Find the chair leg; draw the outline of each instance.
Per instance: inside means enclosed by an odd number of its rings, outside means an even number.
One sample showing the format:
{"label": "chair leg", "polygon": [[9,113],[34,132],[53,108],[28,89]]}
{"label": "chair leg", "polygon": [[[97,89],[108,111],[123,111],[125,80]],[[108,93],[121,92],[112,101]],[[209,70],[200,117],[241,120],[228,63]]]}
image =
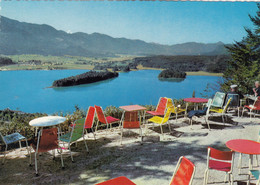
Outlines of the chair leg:
{"label": "chair leg", "polygon": [[89,150],[85,139],[84,132],[83,134],[83,138],[86,149],[87,152],[89,152]]}
{"label": "chair leg", "polygon": [[6,145],[5,152],[4,153],[4,157],[2,161],[2,166],[4,164],[7,151],[8,145]]}
{"label": "chair leg", "polygon": [[239,170],[239,174],[241,174],[242,162],[242,153],[240,153],[238,165]]}
{"label": "chair leg", "polygon": [[37,162],[37,152],[35,152],[35,168],[36,176],[38,176]]}
{"label": "chair leg", "polygon": [[164,135],[163,131],[162,124],[160,124],[161,134]]}
{"label": "chair leg", "polygon": [[32,165],[31,154],[31,149],[28,145],[28,142],[26,138],[26,147],[28,154],[30,158],[29,159],[29,165],[31,166]]}
{"label": "chair leg", "polygon": [[255,155],[256,161],[256,166],[259,167],[258,159],[258,155]]}
{"label": "chair leg", "polygon": [[231,181],[231,185],[233,185],[234,178],[232,173],[230,173]]}
{"label": "chair leg", "polygon": [[[62,153],[62,148],[59,150],[61,150],[60,153],[61,161],[62,169],[64,169],[64,165]],[[57,150],[58,152],[58,149]]]}
{"label": "chair leg", "polygon": [[20,139],[19,141],[19,145],[20,149],[22,148]]}
{"label": "chair leg", "polygon": [[171,127],[169,121],[168,122],[169,131],[171,132]]}
{"label": "chair leg", "polygon": [[70,153],[72,162],[74,162],[74,161],[71,150],[70,143],[67,144],[70,146],[68,146]]}
{"label": "chair leg", "polygon": [[208,179],[209,171],[210,170],[206,169],[204,175],[204,181],[203,185],[207,185]]}
{"label": "chair leg", "polygon": [[91,128],[94,138],[94,140],[96,140],[95,133],[93,129],[94,128]]}
{"label": "chair leg", "polygon": [[122,142],[123,132],[123,127],[121,127],[121,134],[120,143],[122,146]]}

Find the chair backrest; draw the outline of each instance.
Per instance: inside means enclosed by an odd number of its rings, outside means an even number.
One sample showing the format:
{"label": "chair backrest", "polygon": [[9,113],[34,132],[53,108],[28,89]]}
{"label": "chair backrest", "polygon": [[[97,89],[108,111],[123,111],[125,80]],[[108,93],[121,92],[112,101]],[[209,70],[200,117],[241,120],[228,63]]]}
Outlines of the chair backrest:
{"label": "chair backrest", "polygon": [[97,112],[98,121],[99,121],[104,124],[107,124],[107,121],[102,109],[100,106],[96,106],[95,104],[96,114]]}
{"label": "chair backrest", "polygon": [[169,119],[171,114],[174,109],[174,107],[168,107],[165,114],[163,119],[163,123],[166,123]]}
{"label": "chair backrest", "polygon": [[230,97],[227,102],[223,109],[223,113],[225,113],[226,112],[228,107],[229,107],[230,103],[232,100],[232,98]]}
{"label": "chair backrest", "polygon": [[161,97],[159,101],[157,106],[156,111],[157,112],[161,114],[164,114],[165,112],[166,107],[167,105],[168,99],[163,97]]}
{"label": "chair backrest", "polygon": [[207,164],[207,168],[209,165],[209,160],[222,161],[224,161],[230,163],[231,167],[230,166],[230,171],[232,171],[233,167],[233,154],[235,154],[231,151],[222,151],[215,149],[211,147],[208,147],[208,151]]}
{"label": "chair backrest", "polygon": [[230,101],[229,107],[239,107],[240,105],[240,101],[239,94],[232,94],[228,93],[226,99],[225,105],[226,105],[229,99],[232,98],[231,103]]}
{"label": "chair backrest", "polygon": [[46,152],[50,150],[52,150],[58,148],[58,130],[55,126],[55,128],[45,129],[42,130],[41,134],[38,148],[38,152]]}
{"label": "chair backrest", "polygon": [[77,140],[82,137],[83,137],[85,126],[85,125],[81,120],[83,119],[78,119],[80,120],[76,120],[73,125],[71,133],[70,140],[72,142]]}
{"label": "chair backrest", "polygon": [[184,156],[180,157],[176,167],[173,176],[169,185],[191,185],[195,171],[195,165],[189,160],[185,157]]}
{"label": "chair backrest", "polygon": [[85,121],[85,128],[92,128],[94,121],[95,112],[95,108],[92,106],[90,106],[88,110],[87,115]]}
{"label": "chair backrest", "polygon": [[140,128],[140,123],[138,117],[138,112],[136,111],[134,112],[125,112],[123,126],[123,128]]}
{"label": "chair backrest", "polygon": [[257,108],[260,108],[260,96],[258,96],[255,101],[253,106]]}
{"label": "chair backrest", "polygon": [[[167,100],[167,104],[166,108],[168,108],[174,106],[173,101],[171,98],[167,98],[168,102]],[[166,98],[166,97],[165,96],[165,98]]]}
{"label": "chair backrest", "polygon": [[6,144],[5,139],[4,141],[4,137],[0,131],[0,142],[2,142]]}
{"label": "chair backrest", "polygon": [[208,101],[206,105],[206,107],[210,108],[208,107],[210,107],[212,103],[212,99],[208,99]]}
{"label": "chair backrest", "polygon": [[223,106],[226,95],[225,93],[221,92],[216,92],[216,93],[212,101],[212,105],[211,103],[212,106],[222,108]]}

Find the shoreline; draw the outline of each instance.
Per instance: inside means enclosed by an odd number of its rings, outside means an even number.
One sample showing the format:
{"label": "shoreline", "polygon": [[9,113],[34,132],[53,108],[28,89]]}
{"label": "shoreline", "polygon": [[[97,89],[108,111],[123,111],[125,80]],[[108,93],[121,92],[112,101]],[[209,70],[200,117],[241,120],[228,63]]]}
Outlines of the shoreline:
{"label": "shoreline", "polygon": [[[87,67],[83,68],[72,68],[56,69],[50,69],[52,70],[44,69],[1,69],[0,67],[0,72],[3,71],[33,71],[40,70],[45,71],[62,70],[93,70],[93,67]],[[223,76],[223,73],[213,73],[202,71],[192,71],[186,72],[187,74],[187,76],[219,76],[219,77]],[[144,70],[165,70],[162,68],[156,68],[140,67],[136,67],[139,69],[134,70],[130,70],[129,72],[133,71]],[[124,71],[118,71],[117,72],[121,73]],[[111,71],[110,67],[108,70]]]}

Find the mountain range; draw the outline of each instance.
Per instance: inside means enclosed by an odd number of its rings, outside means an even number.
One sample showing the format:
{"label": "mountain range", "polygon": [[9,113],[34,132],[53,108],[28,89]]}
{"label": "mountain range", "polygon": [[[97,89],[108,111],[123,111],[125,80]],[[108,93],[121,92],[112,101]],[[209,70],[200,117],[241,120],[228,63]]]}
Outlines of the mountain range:
{"label": "mountain range", "polygon": [[46,24],[36,24],[21,22],[2,16],[1,15],[0,30],[0,54],[8,55],[21,54],[35,54],[61,56],[65,55],[94,57],[105,56],[113,56],[117,54],[140,55],[144,56],[157,55],[218,55],[227,54],[224,43],[220,42],[207,44],[202,43],[190,42],[181,44],[169,45],[165,45],[153,43],[148,43],[141,40],[135,40],[123,38],[114,38],[105,34],[95,33],[89,34],[81,32],[72,33],[68,33],[64,31],[58,30]]}

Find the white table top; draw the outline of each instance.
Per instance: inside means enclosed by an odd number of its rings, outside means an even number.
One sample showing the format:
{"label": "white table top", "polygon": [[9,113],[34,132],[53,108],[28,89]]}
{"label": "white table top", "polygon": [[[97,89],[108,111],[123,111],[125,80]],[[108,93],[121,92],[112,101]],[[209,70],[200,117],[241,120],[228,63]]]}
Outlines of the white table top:
{"label": "white table top", "polygon": [[66,119],[65,117],[57,116],[43,116],[45,117],[41,117],[31,120],[29,123],[30,126],[39,127],[43,127],[54,126],[64,122]]}

